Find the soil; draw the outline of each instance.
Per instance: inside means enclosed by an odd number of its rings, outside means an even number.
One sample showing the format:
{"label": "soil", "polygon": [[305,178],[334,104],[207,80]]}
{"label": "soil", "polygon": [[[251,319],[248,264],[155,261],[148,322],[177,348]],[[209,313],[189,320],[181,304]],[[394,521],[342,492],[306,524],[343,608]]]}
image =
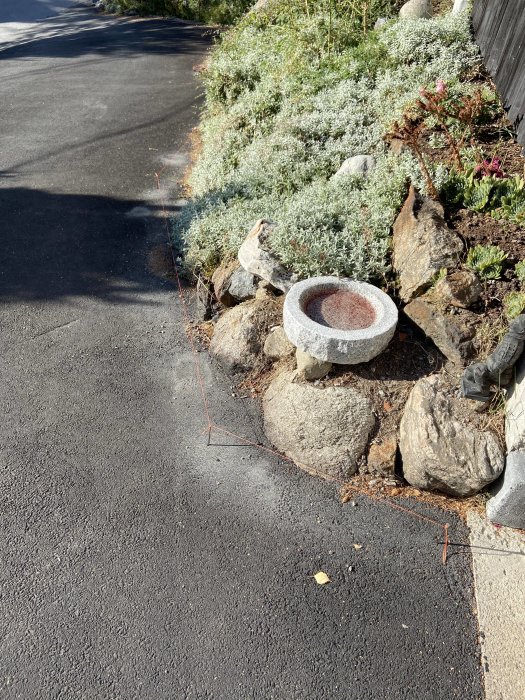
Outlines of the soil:
{"label": "soil", "polygon": [[[504,313],[503,299],[510,292],[520,290],[520,285],[514,274],[514,265],[525,258],[525,228],[504,220],[496,220],[489,214],[477,213],[469,210],[445,207],[445,216],[448,226],[463,240],[466,251],[476,245],[498,245],[507,255],[501,279],[486,281],[479,303],[469,309],[480,315],[480,323],[493,324],[500,327],[509,325]],[[501,168],[506,175],[525,177],[525,165],[524,148],[515,140],[513,128],[504,115],[502,109],[491,119],[487,119],[486,123],[478,127],[476,137],[469,145],[480,150],[486,159],[498,158],[501,162]],[[436,164],[446,163],[446,149],[429,147],[429,138],[432,134],[432,130],[427,129],[422,132],[420,144],[425,157]],[[477,67],[470,77],[472,84],[481,89],[486,88],[497,94],[494,83],[486,71]],[[482,343],[482,350],[486,351],[488,346]],[[494,337],[498,340],[498,332]],[[488,350],[493,349],[494,343]],[[486,356],[480,353],[480,357]]]}
{"label": "soil", "polygon": [[487,495],[482,493],[466,498],[457,498],[435,492],[423,491],[408,485],[394,484],[384,479],[362,474],[358,474],[341,487],[340,497],[343,504],[354,503],[360,494],[377,501],[385,499],[399,501],[405,506],[410,506],[411,502],[416,501],[446,511],[454,513],[466,521],[468,513],[476,512],[484,518]]}
{"label": "soil", "polygon": [[480,214],[464,209],[448,212],[448,224],[464,241],[466,250],[478,245],[497,245],[508,255],[504,264],[501,278],[497,280],[489,280],[483,283],[483,288],[480,300],[470,310],[478,314],[481,321],[507,324],[504,314],[503,300],[508,293],[521,290],[520,284],[515,276],[514,269],[515,264],[525,258],[525,229],[509,222],[499,221],[487,214]]}
{"label": "soil", "polygon": [[[445,216],[448,226],[462,239],[466,251],[477,245],[495,245],[501,248],[507,255],[501,278],[484,282],[480,301],[468,309],[478,315],[481,328],[480,338],[477,342],[478,358],[483,359],[494,349],[508,326],[508,320],[505,315],[503,300],[508,293],[522,289],[514,271],[515,264],[525,259],[525,229],[508,221],[495,219],[489,214],[479,213],[464,209],[445,208]],[[477,146],[481,148],[488,159],[496,157],[501,161],[501,168],[509,176],[525,177],[525,160],[522,146],[514,140],[512,127],[503,115],[481,129],[478,138]],[[472,79],[483,87],[484,83],[491,89],[495,91],[494,83],[486,73],[481,72]],[[436,153],[427,153],[431,159],[438,159],[442,156]]]}
{"label": "soil", "polygon": [[375,310],[369,301],[357,293],[345,290],[324,292],[313,296],[306,305],[305,312],[312,320],[321,325],[341,330],[347,331],[368,328],[373,324],[376,318]]}

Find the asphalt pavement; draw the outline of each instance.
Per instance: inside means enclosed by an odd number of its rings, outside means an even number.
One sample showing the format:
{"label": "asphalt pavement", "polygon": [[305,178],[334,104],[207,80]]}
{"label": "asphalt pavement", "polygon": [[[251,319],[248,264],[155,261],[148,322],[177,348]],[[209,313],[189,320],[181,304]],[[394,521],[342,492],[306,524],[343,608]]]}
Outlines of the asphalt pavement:
{"label": "asphalt pavement", "polygon": [[[202,433],[205,421],[177,292],[165,271],[165,235],[160,202],[154,191],[154,173],[164,165],[166,189],[173,192],[189,148],[187,137],[198,118],[202,94],[194,68],[212,41],[204,29],[170,20],[108,17],[70,2],[9,1],[0,10],[0,406],[0,698],[8,700],[273,700],[477,700],[483,698],[470,554],[466,527],[449,515],[406,504],[452,527],[448,565],[441,564],[442,530],[428,522],[361,497],[342,505],[335,485],[317,480],[265,453],[215,435],[209,448]],[[201,353],[201,361],[214,421],[255,441],[264,440],[256,404],[233,396],[228,378]],[[318,587],[312,576],[322,569],[332,582]],[[167,207],[175,214],[178,204],[174,194]]]}

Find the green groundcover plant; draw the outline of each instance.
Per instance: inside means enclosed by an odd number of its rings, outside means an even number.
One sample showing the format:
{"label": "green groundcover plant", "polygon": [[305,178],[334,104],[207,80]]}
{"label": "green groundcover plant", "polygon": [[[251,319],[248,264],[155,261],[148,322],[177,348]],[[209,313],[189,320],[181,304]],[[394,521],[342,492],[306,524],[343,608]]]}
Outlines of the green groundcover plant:
{"label": "green groundcover plant", "polygon": [[512,320],[521,314],[525,312],[525,292],[521,291],[513,291],[506,295],[503,300],[503,307],[508,320]]}
{"label": "green groundcover plant", "polygon": [[468,251],[466,262],[466,267],[477,273],[481,280],[495,280],[500,278],[503,270],[503,264],[507,257],[506,253],[498,246],[492,245],[487,246],[481,245],[476,245]]}
{"label": "green groundcover plant", "polygon": [[221,24],[228,24],[233,22],[243,14],[251,5],[251,0],[115,0],[109,4],[113,5],[115,10],[120,11],[132,10],[142,14],[172,15],[177,17],[205,22]]}
{"label": "green groundcover plant", "polygon": [[[380,279],[387,271],[391,228],[410,180],[424,190],[425,183],[416,159],[410,153],[394,158],[382,138],[391,125],[418,96],[421,85],[433,85],[445,75],[451,90],[472,92],[470,84],[462,79],[479,59],[466,16],[447,14],[431,20],[391,21],[380,30],[369,30],[378,15],[391,16],[394,5],[386,2],[331,2],[294,0],[284,3],[275,1],[264,11],[246,14],[222,39],[213,52],[204,77],[206,104],[201,125],[202,151],[191,176],[192,201],[173,222],[174,238],[184,242],[188,263],[208,273],[223,259],[232,257],[257,218],[269,218],[279,224],[270,244],[283,262],[299,275],[336,274],[362,279]],[[345,159],[358,154],[374,155],[377,165],[367,180],[353,175],[333,177]],[[434,183],[440,188],[448,177],[445,167],[430,166]]]}
{"label": "green groundcover plant", "polygon": [[490,213],[494,218],[507,220],[518,225],[525,225],[525,180],[518,176],[508,177],[501,173],[481,173],[478,166],[465,174],[453,173],[443,186],[443,193],[448,203],[461,206],[479,212]]}
{"label": "green groundcover plant", "polygon": [[516,276],[521,283],[525,285],[525,260],[523,260],[516,263],[515,268],[515,272]]}

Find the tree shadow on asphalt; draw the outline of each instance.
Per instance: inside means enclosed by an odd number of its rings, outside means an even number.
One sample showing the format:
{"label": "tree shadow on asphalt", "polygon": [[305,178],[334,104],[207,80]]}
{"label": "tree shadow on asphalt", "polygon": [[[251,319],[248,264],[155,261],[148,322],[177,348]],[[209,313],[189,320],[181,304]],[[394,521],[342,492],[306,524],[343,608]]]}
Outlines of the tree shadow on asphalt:
{"label": "tree shadow on asphalt", "polygon": [[[7,187],[0,189],[0,209],[2,213],[2,224],[0,228],[0,303],[80,297],[97,297],[112,303],[148,303],[138,295],[159,290],[159,278],[146,266],[150,243],[150,217],[176,213],[176,206],[166,208],[148,204],[146,212],[142,201],[124,200],[88,195],[54,194],[45,191]],[[157,219],[159,231],[163,221]]]}
{"label": "tree shadow on asphalt", "polygon": [[108,17],[96,14],[94,10],[84,11],[78,13],[70,12],[42,23],[31,33],[24,34],[16,43],[0,50],[0,60],[15,59],[27,59],[39,57],[74,58],[89,54],[131,57],[135,55],[170,55],[182,53],[202,57],[203,43],[209,44],[211,30],[204,26],[195,26],[176,19]]}

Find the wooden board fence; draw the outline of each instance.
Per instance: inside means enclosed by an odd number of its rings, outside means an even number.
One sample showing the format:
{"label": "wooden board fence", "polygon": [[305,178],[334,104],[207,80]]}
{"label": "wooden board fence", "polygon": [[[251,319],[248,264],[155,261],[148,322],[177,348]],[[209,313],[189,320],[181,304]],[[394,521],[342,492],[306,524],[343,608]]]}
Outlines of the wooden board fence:
{"label": "wooden board fence", "polygon": [[510,121],[516,126],[520,143],[525,146],[525,0],[475,0],[473,10],[473,21],[474,33],[486,66],[493,78],[501,96]]}

